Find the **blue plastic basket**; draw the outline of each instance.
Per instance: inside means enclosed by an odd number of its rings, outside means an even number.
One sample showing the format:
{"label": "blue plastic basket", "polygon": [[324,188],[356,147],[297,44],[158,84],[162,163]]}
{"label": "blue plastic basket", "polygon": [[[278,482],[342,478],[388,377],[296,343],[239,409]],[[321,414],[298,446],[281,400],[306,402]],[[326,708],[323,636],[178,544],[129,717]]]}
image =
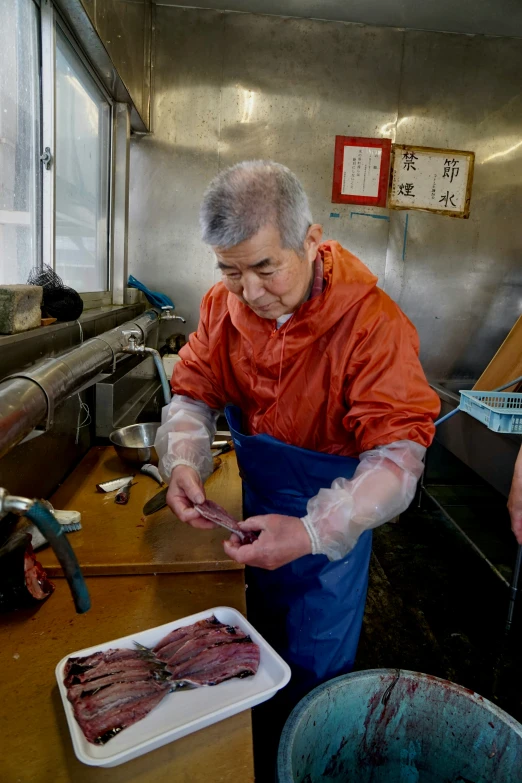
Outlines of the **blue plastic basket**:
{"label": "blue plastic basket", "polygon": [[522,434],[522,393],[473,391],[460,391],[460,409],[485,424],[490,430],[501,433],[515,433]]}

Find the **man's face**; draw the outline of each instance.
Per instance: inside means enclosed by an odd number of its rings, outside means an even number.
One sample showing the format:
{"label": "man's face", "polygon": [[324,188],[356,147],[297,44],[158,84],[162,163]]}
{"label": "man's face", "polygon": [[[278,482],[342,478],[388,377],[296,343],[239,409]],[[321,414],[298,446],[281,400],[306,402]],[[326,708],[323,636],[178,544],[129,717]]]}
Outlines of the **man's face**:
{"label": "man's face", "polygon": [[213,248],[227,289],[247,305],[260,317],[274,320],[285,314],[293,313],[308,297],[313,278],[313,264],[322,235],[322,227],[317,225],[311,226],[306,236],[302,256],[291,250],[282,248],[278,230],[271,224],[260,230],[255,236],[227,250],[217,247]]}

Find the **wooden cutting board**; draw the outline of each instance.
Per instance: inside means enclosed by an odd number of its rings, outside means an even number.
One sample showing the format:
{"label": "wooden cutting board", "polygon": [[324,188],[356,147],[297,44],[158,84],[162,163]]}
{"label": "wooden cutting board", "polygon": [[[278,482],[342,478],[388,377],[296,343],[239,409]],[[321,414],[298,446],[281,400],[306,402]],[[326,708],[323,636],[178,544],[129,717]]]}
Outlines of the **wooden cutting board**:
{"label": "wooden cutting board", "polygon": [[[474,386],[473,390],[491,391],[522,375],[522,315],[520,317]],[[517,391],[522,385],[518,385],[509,390]]]}
{"label": "wooden cutting board", "polygon": [[[211,530],[197,530],[179,521],[168,507],[146,517],[143,513],[143,505],[161,489],[156,482],[120,460],[112,447],[93,447],[50,500],[56,510],[78,510],[82,516],[82,529],[68,535],[85,576],[212,571],[243,569],[241,565],[226,556],[221,542],[230,535],[222,527]],[[206,483],[205,487],[208,498],[223,506],[235,519],[242,519],[242,487],[234,451],[220,455],[221,464]],[[135,477],[128,504],[123,506],[114,503],[115,493],[102,494],[96,490],[96,484],[134,473]],[[38,560],[52,578],[63,573],[54,553],[49,547],[37,553]]]}

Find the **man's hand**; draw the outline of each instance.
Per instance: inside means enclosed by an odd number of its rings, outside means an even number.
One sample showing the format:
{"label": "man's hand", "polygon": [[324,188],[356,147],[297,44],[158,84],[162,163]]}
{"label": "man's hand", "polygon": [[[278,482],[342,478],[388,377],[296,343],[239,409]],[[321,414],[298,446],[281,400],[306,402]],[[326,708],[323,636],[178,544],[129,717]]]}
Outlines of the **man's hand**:
{"label": "man's hand", "polygon": [[196,470],[186,465],[177,465],[172,472],[166,499],[167,504],[180,520],[196,528],[208,529],[216,527],[213,523],[203,518],[193,506],[205,502],[205,492],[199,475]]}
{"label": "man's hand", "polygon": [[311,553],[311,544],[309,536],[300,518],[273,514],[253,517],[239,524],[243,531],[261,531],[258,539],[252,544],[242,545],[237,535],[233,534],[229,540],[223,542],[225,552],[229,557],[237,562],[266,569],[273,570],[301,557]]}
{"label": "man's hand", "polygon": [[510,514],[512,530],[519,544],[522,544],[522,447],[516,462],[512,484],[508,502],[508,509]]}

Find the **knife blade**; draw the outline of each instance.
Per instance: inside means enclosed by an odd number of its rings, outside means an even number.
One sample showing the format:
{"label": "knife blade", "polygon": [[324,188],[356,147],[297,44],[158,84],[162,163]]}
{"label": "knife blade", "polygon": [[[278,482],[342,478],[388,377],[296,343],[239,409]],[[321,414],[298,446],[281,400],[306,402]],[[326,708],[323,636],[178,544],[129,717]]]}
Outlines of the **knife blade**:
{"label": "knife blade", "polygon": [[[168,489],[166,486],[155,495],[144,505],[143,510],[144,515],[147,516],[160,510],[167,505],[166,500]],[[213,473],[217,470],[221,464],[221,459],[218,457],[213,457]]]}
{"label": "knife blade", "polygon": [[167,505],[166,500],[167,493],[168,491],[168,487],[166,487],[161,490],[155,495],[144,505],[143,509],[143,513],[147,516],[154,513],[158,511]]}

